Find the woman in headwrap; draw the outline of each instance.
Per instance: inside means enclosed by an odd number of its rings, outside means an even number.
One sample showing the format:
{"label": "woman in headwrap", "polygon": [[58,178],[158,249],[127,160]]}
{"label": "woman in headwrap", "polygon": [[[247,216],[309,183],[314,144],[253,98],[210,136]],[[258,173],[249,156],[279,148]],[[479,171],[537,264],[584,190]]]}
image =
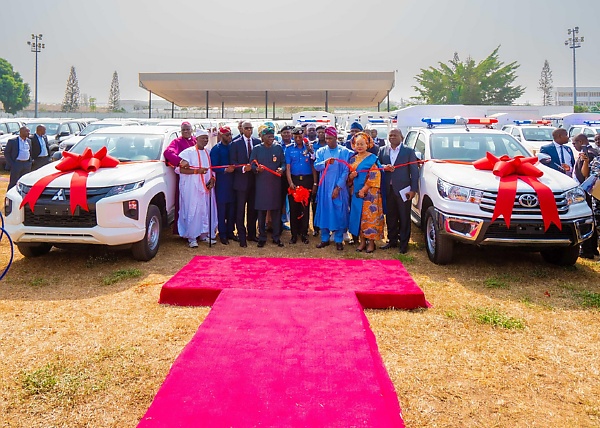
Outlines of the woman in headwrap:
{"label": "woman in headwrap", "polygon": [[381,178],[380,165],[376,155],[367,151],[375,145],[370,134],[363,132],[359,132],[352,139],[351,144],[356,153],[350,160],[352,171],[348,177],[348,184],[351,189],[351,194],[349,230],[352,235],[359,236],[360,243],[356,250],[360,252],[366,249],[366,253],[372,253],[375,249],[375,241],[383,238],[384,217],[381,190]]}

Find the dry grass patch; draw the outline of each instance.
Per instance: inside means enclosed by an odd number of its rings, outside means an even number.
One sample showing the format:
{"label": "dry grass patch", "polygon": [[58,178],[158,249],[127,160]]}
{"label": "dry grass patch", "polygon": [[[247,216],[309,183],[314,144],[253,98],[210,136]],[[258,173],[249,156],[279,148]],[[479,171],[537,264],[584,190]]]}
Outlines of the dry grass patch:
{"label": "dry grass patch", "polygon": [[[372,254],[356,253],[351,245],[341,253],[332,246],[316,250],[317,239],[311,237],[311,245],[298,244],[280,249],[268,242],[265,248],[241,248],[235,243],[189,249],[184,241],[165,232],[158,256],[147,264],[134,261],[127,252],[115,252],[100,248],[85,248],[75,251],[52,250],[46,257],[25,260],[18,253],[9,274],[0,284],[0,427],[134,427],[144,414],[176,358],[211,309],[157,305],[161,285],[197,254],[269,257],[400,259],[434,306],[424,311],[366,310],[383,359],[398,394],[407,427],[600,427],[600,314],[598,307],[600,263],[581,260],[572,270],[545,265],[537,254],[466,247],[457,248],[455,264],[446,266],[431,265],[424,250],[422,233],[415,229],[407,256],[379,249]],[[506,328],[478,322],[474,316],[477,308],[492,310],[492,318],[521,320],[525,328]],[[9,259],[4,240],[0,246],[0,265]],[[120,280],[105,285],[105,277]]]}

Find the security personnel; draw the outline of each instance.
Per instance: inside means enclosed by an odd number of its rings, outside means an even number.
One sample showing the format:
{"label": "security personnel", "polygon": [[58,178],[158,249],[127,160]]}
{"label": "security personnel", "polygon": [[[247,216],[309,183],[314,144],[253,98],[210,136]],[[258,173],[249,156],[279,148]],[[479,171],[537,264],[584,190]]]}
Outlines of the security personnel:
{"label": "security personnel", "polygon": [[[316,191],[316,172],[313,166],[313,156],[312,147],[304,142],[303,135],[303,130],[300,128],[295,128],[292,132],[295,144],[287,148],[285,154],[287,167],[286,172],[289,187],[291,192],[297,191],[300,186],[310,192]],[[289,194],[288,198],[290,210],[290,215],[291,237],[290,244],[296,244],[299,235],[304,244],[308,244],[309,206],[307,199],[305,204],[295,200],[293,194]]]}

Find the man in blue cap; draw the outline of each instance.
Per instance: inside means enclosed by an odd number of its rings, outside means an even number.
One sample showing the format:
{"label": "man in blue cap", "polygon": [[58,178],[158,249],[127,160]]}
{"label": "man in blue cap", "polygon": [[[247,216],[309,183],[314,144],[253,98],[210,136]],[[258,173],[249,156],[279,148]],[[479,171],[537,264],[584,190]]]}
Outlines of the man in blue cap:
{"label": "man in blue cap", "polygon": [[363,126],[358,122],[353,122],[351,125],[350,129],[350,133],[347,135],[345,143],[346,148],[353,151],[352,147],[351,146],[351,141],[354,136],[355,135],[360,132],[363,131]]}

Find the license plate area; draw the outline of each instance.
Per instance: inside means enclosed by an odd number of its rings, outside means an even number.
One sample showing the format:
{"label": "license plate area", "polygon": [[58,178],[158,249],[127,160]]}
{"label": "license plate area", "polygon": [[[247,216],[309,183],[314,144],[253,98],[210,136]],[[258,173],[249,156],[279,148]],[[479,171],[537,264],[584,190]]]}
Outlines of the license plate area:
{"label": "license plate area", "polygon": [[529,235],[536,234],[544,234],[544,226],[541,224],[521,224],[516,227],[517,234],[525,234]]}
{"label": "license plate area", "polygon": [[[34,209],[34,214],[37,215],[63,216],[71,216],[71,213],[69,205],[64,205],[44,205],[42,206],[36,205]],[[73,215],[74,217],[80,216],[80,208],[81,207],[77,206]]]}

